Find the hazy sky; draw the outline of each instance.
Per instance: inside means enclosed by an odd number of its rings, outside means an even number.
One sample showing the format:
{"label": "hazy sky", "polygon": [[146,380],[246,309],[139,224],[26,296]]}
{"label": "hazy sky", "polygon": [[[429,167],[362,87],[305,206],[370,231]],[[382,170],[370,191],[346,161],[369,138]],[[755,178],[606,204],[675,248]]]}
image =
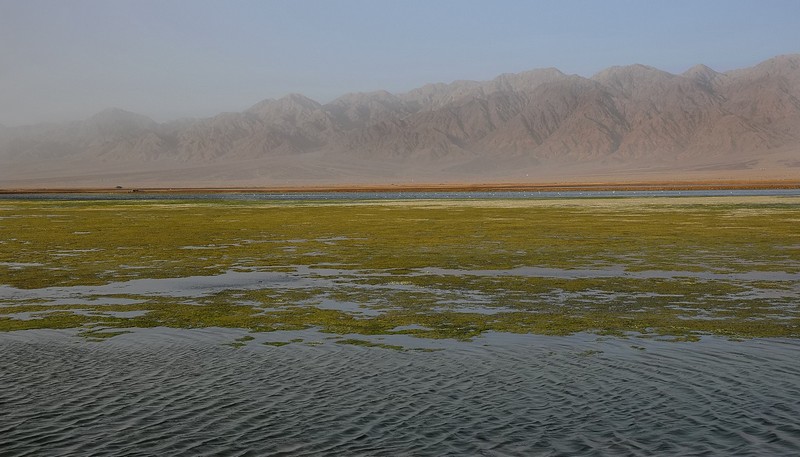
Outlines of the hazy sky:
{"label": "hazy sky", "polygon": [[348,92],[386,89],[397,94],[429,82],[449,82],[456,79],[486,80],[502,73],[549,67],[587,77],[608,66],[641,63],[679,74],[699,62],[721,71],[750,66],[775,55],[800,52],[800,0],[598,0],[594,1],[348,0],[241,1],[227,0],[0,0],[0,123],[10,125],[85,118],[107,107],[120,107],[164,121],[189,116],[209,116],[222,111],[240,111],[264,98],[277,98],[296,91],[324,103]]}

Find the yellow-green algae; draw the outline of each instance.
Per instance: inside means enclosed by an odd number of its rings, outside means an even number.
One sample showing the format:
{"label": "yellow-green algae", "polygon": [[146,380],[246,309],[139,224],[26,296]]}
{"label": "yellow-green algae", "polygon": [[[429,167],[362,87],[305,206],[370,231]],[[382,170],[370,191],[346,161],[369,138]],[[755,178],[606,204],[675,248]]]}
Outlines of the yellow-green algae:
{"label": "yellow-green algae", "polygon": [[[800,336],[799,285],[800,272],[800,199],[762,198],[713,199],[486,200],[443,202],[273,202],[215,201],[187,202],[6,200],[0,210],[0,283],[16,290],[60,293],[72,286],[98,286],[127,280],[219,275],[231,271],[283,272],[300,276],[309,284],[290,287],[277,282],[189,297],[147,294],[130,296],[86,294],[71,304],[68,292],[52,305],[46,298],[0,298],[0,331],[46,328],[80,328],[89,337],[114,336],[107,330],[162,326],[178,328],[229,327],[258,332],[315,328],[336,334],[406,334],[423,337],[469,339],[486,331],[525,332],[560,335],[586,331],[616,335],[665,335],[689,341],[707,333],[735,338]],[[518,267],[549,269],[559,274],[519,274]],[[355,305],[361,312],[335,308],[336,303]],[[122,297],[136,302],[128,304],[111,304]],[[143,310],[138,316],[117,314]]]}

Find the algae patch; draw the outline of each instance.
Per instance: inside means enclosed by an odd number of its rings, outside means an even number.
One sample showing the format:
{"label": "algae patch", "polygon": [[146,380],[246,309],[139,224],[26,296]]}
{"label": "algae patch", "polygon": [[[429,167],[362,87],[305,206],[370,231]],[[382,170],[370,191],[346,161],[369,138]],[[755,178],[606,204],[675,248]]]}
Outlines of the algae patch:
{"label": "algae patch", "polygon": [[[471,339],[488,331],[565,335],[579,332],[665,337],[677,341],[693,341],[706,334],[739,338],[800,336],[800,233],[795,229],[800,207],[796,199],[675,199],[549,201],[360,202],[350,203],[293,202],[281,204],[217,201],[171,203],[136,201],[6,201],[0,213],[0,331],[78,328],[94,340],[112,337],[115,331],[161,326],[176,328],[226,327],[258,332],[315,329],[334,334],[379,335],[399,334],[427,338]],[[250,340],[236,340],[230,345],[240,348]]]}

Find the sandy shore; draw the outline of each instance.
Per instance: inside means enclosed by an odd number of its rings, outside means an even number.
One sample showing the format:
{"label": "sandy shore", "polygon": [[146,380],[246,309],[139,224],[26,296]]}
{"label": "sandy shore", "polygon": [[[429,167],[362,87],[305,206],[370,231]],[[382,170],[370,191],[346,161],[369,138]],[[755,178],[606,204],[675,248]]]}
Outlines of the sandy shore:
{"label": "sandy shore", "polygon": [[45,193],[131,193],[135,192],[150,193],[290,193],[313,192],[421,192],[429,191],[442,192],[505,191],[593,191],[694,190],[786,189],[800,189],[800,180],[767,180],[763,181],[745,180],[734,181],[664,181],[642,182],[608,182],[528,183],[445,183],[403,184],[350,184],[315,186],[234,187],[169,187],[113,188],[91,187],[39,188],[0,188],[0,194]]}

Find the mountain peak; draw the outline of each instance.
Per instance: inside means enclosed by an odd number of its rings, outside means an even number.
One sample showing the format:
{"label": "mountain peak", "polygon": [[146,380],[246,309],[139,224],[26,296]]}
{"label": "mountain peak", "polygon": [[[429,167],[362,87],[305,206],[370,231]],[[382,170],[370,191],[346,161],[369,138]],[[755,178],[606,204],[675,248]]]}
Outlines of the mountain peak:
{"label": "mountain peak", "polygon": [[268,116],[273,114],[277,111],[282,112],[289,112],[312,111],[320,108],[322,106],[319,103],[301,94],[293,93],[285,96],[279,99],[266,99],[259,102],[247,109],[246,112],[263,116]]}
{"label": "mountain peak", "polygon": [[629,95],[637,93],[639,89],[662,84],[675,77],[675,75],[653,67],[641,64],[635,64],[624,66],[614,66],[597,73],[590,79],[611,88],[617,90]]}
{"label": "mountain peak", "polygon": [[321,106],[318,102],[303,95],[298,93],[291,93],[281,98],[276,101],[277,103],[282,104],[286,106],[295,106],[304,108],[309,109],[316,109]]}
{"label": "mountain peak", "polygon": [[723,75],[719,73],[707,66],[702,64],[698,64],[685,71],[681,76],[694,80],[706,85],[711,84],[716,80],[723,76]]}
{"label": "mountain peak", "polygon": [[136,113],[115,107],[111,107],[103,110],[90,117],[87,121],[98,120],[108,120],[112,119],[119,120],[145,120],[153,122],[149,117]]}
{"label": "mountain peak", "polygon": [[530,90],[541,84],[566,78],[564,73],[553,67],[547,68],[535,69],[517,73],[505,73],[495,78],[492,82],[497,86],[499,90]]}
{"label": "mountain peak", "polygon": [[341,96],[329,103],[329,105],[346,104],[363,102],[371,100],[388,101],[397,101],[398,99],[396,96],[385,90],[377,90],[379,91],[365,92],[358,92],[348,93]]}
{"label": "mountain peak", "polygon": [[636,63],[634,64],[623,66],[613,66],[599,72],[592,76],[591,79],[601,82],[617,78],[629,78],[633,77],[637,78],[654,76],[665,77],[670,77],[675,76],[669,73],[651,66]]}
{"label": "mountain peak", "polygon": [[101,131],[118,133],[128,131],[144,130],[151,129],[157,126],[157,123],[147,116],[117,108],[107,108],[97,113],[84,121],[85,125],[100,129]]}
{"label": "mountain peak", "polygon": [[707,66],[703,64],[698,64],[693,66],[684,72],[682,76],[692,77],[697,76],[715,76],[719,74],[719,73]]}
{"label": "mountain peak", "polygon": [[764,69],[772,71],[776,71],[781,73],[788,72],[797,72],[800,68],[800,54],[787,54],[785,55],[780,55],[767,60],[755,66],[756,69]]}
{"label": "mountain peak", "polygon": [[261,111],[265,109],[271,105],[275,103],[276,100],[272,98],[268,98],[260,101],[256,103],[247,109],[246,108],[245,112],[256,113]]}

